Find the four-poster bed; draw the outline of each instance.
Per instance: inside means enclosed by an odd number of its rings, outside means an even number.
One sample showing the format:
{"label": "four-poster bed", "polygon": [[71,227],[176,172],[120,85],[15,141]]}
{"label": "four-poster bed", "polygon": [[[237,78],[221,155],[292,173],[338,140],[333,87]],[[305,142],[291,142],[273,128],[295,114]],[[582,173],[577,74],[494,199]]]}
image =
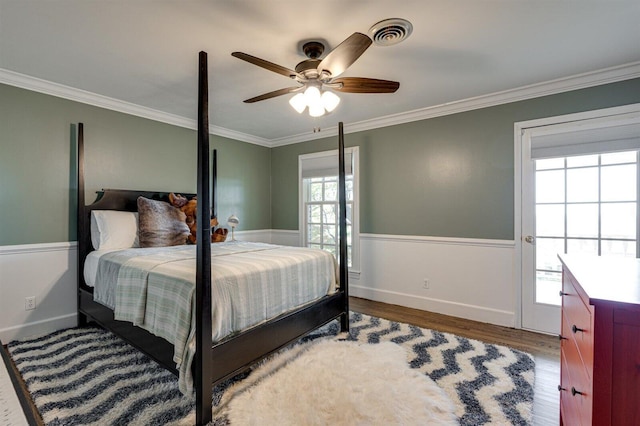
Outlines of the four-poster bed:
{"label": "four-poster bed", "polygon": [[[199,62],[198,115],[198,173],[197,194],[198,200],[195,287],[195,296],[192,300],[195,305],[195,354],[191,369],[193,374],[196,399],[196,424],[206,424],[212,419],[212,389],[213,385],[235,375],[259,360],[317,328],[335,319],[339,319],[342,331],[348,331],[349,320],[347,275],[346,218],[344,149],[343,126],[339,124],[339,193],[340,259],[338,286],[335,290],[228,337],[214,341],[212,334],[212,275],[216,277],[216,270],[212,266],[210,215],[209,156],[207,57],[206,52],[200,52]],[[92,212],[106,210],[136,212],[138,196],[153,200],[167,200],[169,193],[163,192],[124,190],[104,190],[100,192],[96,201],[89,205],[85,205],[84,166],[84,127],[79,123],[78,128],[78,309],[80,326],[93,321],[119,336],[174,373],[178,373],[174,359],[174,344],[128,322],[116,320],[113,310],[94,300],[94,288],[85,281],[85,262],[88,255],[96,248],[92,245],[91,230]],[[213,202],[215,207],[216,159],[214,151],[212,177],[214,191]]]}

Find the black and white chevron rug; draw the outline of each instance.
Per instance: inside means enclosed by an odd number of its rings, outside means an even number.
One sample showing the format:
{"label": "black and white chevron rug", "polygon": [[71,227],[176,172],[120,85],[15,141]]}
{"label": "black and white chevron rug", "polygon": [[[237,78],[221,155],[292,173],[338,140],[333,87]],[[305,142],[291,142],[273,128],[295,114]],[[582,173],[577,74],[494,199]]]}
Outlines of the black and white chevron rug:
{"label": "black and white chevron rug", "polygon": [[[8,348],[46,425],[84,425],[89,424],[140,425],[193,424],[193,398],[182,396],[178,390],[177,378],[110,333],[96,328],[75,328],[60,331],[41,337],[8,343]],[[372,344],[391,341],[405,348],[409,366],[427,375],[439,385],[456,405],[456,414],[461,425],[508,424],[531,425],[533,399],[534,361],[530,355],[507,347],[490,344],[352,312],[350,335],[338,334],[338,323],[332,323],[302,339],[301,344],[318,339],[349,340]],[[230,385],[248,378],[251,373],[245,373],[214,388],[214,405],[218,404]],[[229,424],[226,415],[219,415],[214,421],[215,425]]]}

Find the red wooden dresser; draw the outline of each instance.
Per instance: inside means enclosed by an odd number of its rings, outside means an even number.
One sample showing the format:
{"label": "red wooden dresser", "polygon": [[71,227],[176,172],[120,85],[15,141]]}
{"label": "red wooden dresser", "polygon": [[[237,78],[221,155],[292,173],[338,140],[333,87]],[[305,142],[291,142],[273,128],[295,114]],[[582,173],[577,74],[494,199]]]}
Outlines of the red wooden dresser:
{"label": "red wooden dresser", "polygon": [[568,426],[579,425],[640,425],[640,260],[566,255],[559,255],[563,266],[562,303],[561,359],[560,410],[561,424]]}

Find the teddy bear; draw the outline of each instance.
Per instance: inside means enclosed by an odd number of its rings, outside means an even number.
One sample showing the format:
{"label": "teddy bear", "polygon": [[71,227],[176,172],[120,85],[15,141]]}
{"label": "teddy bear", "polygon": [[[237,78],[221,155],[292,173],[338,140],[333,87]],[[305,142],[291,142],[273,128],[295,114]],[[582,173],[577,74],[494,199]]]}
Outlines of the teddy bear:
{"label": "teddy bear", "polygon": [[[190,230],[190,234],[187,239],[188,243],[195,244],[196,242],[197,225],[196,223],[197,197],[190,198],[190,200],[180,194],[169,193],[169,198],[170,204],[182,211],[186,216],[186,223]],[[226,240],[226,236],[229,231],[225,228],[214,229],[219,224],[216,217],[211,217],[211,229],[215,230],[212,232],[211,241],[214,242],[221,242]]]}

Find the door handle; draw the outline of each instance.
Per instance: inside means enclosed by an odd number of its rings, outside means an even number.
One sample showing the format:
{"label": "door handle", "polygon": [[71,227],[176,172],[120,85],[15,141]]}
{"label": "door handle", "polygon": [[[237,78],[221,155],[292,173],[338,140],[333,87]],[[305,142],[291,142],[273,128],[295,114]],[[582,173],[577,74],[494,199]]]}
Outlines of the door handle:
{"label": "door handle", "polygon": [[533,244],[535,241],[535,237],[530,235],[529,235],[525,237],[525,241],[528,243]]}

